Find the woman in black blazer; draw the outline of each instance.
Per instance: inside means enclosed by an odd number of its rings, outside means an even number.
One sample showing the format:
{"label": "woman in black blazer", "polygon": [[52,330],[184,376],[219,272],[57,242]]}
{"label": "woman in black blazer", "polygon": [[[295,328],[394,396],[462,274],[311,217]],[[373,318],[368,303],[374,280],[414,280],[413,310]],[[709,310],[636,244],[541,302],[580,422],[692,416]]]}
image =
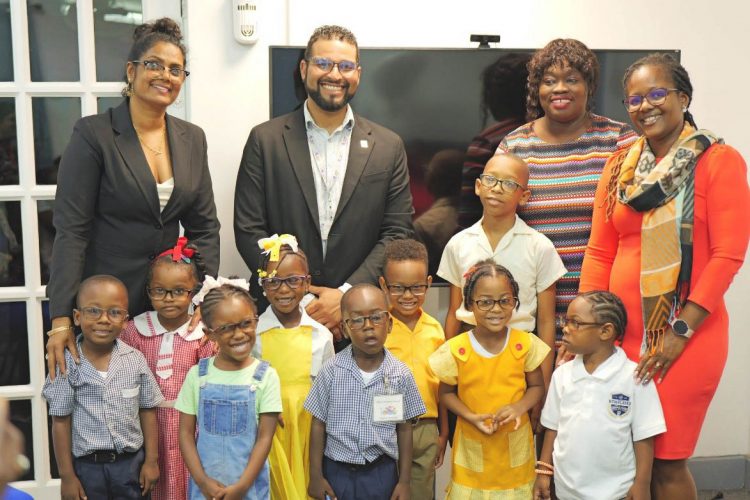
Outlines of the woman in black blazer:
{"label": "woman in black blazer", "polygon": [[52,253],[50,282],[47,287],[52,323],[48,345],[48,364],[53,375],[56,359],[64,372],[64,346],[76,354],[71,317],[79,284],[84,278],[97,274],[111,274],[122,280],[129,290],[129,313],[132,318],[146,308],[146,278],[150,259],[176,242],[181,224],[188,239],[196,245],[204,258],[207,272],[215,275],[219,265],[219,229],[208,166],[205,134],[199,127],[166,114],[167,107],[175,101],[189,72],[185,71],[185,49],[179,27],[172,19],[164,18],[136,28],[126,67],[127,87],[123,90],[124,102],[116,108],[78,121],[60,163],[54,218],[56,233]]}

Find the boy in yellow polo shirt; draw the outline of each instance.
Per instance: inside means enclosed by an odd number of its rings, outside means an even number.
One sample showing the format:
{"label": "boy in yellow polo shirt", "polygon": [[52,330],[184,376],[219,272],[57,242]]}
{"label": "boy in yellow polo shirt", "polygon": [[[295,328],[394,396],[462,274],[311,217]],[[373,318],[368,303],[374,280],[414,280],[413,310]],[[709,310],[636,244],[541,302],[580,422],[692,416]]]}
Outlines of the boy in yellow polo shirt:
{"label": "boy in yellow polo shirt", "polygon": [[383,275],[379,279],[380,286],[388,297],[393,326],[384,346],[396,357],[408,366],[412,372],[427,410],[415,425],[413,432],[413,455],[411,477],[411,499],[434,499],[435,470],[442,464],[448,437],[448,427],[445,412],[438,402],[438,391],[439,381],[429,368],[428,357],[446,341],[441,324],[421,309],[432,279],[428,274],[428,255],[424,245],[412,239],[390,240],[386,245]]}

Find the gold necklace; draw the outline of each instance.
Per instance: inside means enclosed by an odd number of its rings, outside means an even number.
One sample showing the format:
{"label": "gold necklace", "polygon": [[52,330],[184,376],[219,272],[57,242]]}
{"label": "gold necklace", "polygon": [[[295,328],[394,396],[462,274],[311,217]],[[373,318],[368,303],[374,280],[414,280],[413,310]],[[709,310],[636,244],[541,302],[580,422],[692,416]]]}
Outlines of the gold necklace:
{"label": "gold necklace", "polygon": [[[144,146],[153,153],[157,156],[162,155],[164,151],[163,150],[163,149],[160,150],[152,147],[148,145],[140,134],[136,128],[136,133],[142,145]],[[162,130],[162,137],[166,136],[165,135],[166,130],[165,126]]]}

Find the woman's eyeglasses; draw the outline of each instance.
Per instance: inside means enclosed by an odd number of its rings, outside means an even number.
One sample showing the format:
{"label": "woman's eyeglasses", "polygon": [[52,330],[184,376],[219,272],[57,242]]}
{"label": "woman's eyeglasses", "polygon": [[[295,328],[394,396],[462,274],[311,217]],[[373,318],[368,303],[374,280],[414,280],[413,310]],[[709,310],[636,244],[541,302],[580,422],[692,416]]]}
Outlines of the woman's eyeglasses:
{"label": "woman's eyeglasses", "polygon": [[661,105],[665,102],[667,97],[670,92],[679,92],[679,89],[671,88],[654,88],[645,95],[631,95],[622,100],[627,111],[632,112],[638,111],[641,107],[644,101],[644,100],[653,106],[657,106]]}
{"label": "woman's eyeglasses", "polygon": [[177,66],[173,66],[168,68],[159,62],[154,60],[146,60],[144,61],[136,60],[131,61],[131,63],[139,64],[143,64],[146,69],[152,72],[157,73],[162,73],[166,69],[170,75],[176,78],[181,80],[189,76],[190,72],[182,68]]}

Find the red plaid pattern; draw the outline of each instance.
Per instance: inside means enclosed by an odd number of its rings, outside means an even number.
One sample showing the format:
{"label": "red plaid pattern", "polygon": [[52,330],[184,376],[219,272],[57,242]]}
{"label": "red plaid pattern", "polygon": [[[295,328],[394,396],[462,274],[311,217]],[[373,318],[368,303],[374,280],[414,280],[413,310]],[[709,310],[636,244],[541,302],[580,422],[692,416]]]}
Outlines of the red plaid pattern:
{"label": "red plaid pattern", "polygon": [[[214,342],[207,342],[201,346],[199,340],[187,341],[179,335],[175,335],[171,365],[172,373],[166,380],[156,375],[157,367],[160,358],[159,354],[164,332],[153,331],[140,333],[137,329],[133,320],[130,320],[120,335],[120,339],[142,352],[150,369],[154,374],[166,401],[175,401],[189,369],[196,364],[200,358],[209,357],[215,354]],[[160,478],[152,495],[152,500],[170,500],[187,498],[187,489],[188,473],[179,450],[179,412],[171,408],[157,408],[157,417],[159,432],[159,458]],[[160,364],[160,369],[164,368],[166,364],[163,359]]]}

